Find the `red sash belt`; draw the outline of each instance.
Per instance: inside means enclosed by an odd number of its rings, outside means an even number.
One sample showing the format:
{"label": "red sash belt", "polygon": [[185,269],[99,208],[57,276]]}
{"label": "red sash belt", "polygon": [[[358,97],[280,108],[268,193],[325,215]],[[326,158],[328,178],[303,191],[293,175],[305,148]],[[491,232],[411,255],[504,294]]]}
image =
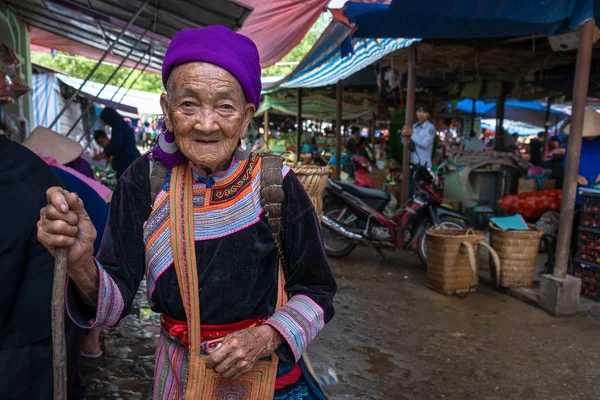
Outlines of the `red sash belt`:
{"label": "red sash belt", "polygon": [[[245,320],[231,324],[215,325],[201,325],[201,339],[203,343],[209,341],[220,339],[237,331],[262,325],[266,318],[255,318]],[[189,348],[189,343],[187,323],[171,318],[164,314],[161,314],[161,321],[162,329],[172,337],[177,339],[185,346]],[[275,383],[275,389],[280,389],[296,382],[302,375],[302,370],[297,362],[292,369],[288,373],[278,376]],[[214,347],[216,344],[207,347]]]}

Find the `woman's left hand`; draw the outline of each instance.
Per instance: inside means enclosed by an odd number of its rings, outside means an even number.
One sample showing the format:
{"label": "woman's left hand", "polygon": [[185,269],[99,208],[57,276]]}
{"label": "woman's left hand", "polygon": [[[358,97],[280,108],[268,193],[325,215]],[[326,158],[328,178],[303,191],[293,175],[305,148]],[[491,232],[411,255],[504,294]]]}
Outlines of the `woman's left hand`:
{"label": "woman's left hand", "polygon": [[284,342],[282,336],[273,328],[267,325],[263,325],[258,327],[242,330],[226,336],[221,346],[211,352],[206,364],[207,367],[212,369],[226,379],[237,379],[251,370],[258,359],[266,357],[272,354],[278,346]]}

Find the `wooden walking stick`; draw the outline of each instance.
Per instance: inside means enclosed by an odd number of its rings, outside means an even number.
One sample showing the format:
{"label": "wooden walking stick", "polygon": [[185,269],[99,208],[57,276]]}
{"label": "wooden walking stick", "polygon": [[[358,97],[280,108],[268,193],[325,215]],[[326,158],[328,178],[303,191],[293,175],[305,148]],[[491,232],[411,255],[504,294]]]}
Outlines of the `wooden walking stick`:
{"label": "wooden walking stick", "polygon": [[66,361],[67,357],[66,350],[65,325],[65,291],[67,271],[68,248],[57,248],[55,254],[55,265],[53,287],[51,309],[52,330],[54,385],[54,400],[67,400],[67,368]]}

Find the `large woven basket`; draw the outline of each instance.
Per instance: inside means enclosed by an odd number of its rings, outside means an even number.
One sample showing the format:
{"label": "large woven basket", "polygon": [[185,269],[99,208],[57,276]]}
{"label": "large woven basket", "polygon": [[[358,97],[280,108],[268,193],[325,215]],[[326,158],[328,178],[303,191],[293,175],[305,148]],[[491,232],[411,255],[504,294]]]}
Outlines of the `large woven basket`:
{"label": "large woven basket", "polygon": [[484,241],[484,234],[480,231],[446,228],[432,228],[427,231],[427,281],[428,287],[443,294],[454,295],[467,295],[470,291],[475,291],[479,280],[479,257],[480,245],[488,248],[491,254],[496,254]]}
{"label": "large woven basket", "polygon": [[319,219],[323,216],[323,194],[326,187],[328,178],[330,174],[330,170],[328,167],[324,167],[313,165],[303,165],[292,168],[295,174],[296,175],[306,191],[314,206]]}
{"label": "large woven basket", "polygon": [[495,278],[499,285],[508,288],[532,286],[534,277],[539,247],[543,232],[530,225],[531,230],[526,231],[508,230],[504,231],[499,229],[490,223],[491,232],[490,239],[490,243],[499,256],[502,267],[499,274],[497,269],[491,268],[492,276]]}

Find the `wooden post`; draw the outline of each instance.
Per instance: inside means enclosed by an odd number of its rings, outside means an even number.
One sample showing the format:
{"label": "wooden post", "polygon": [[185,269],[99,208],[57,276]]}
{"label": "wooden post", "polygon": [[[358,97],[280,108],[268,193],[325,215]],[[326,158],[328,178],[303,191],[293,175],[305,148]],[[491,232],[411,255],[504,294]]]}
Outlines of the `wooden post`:
{"label": "wooden post", "polygon": [[65,330],[65,291],[67,272],[68,248],[57,248],[55,255],[55,265],[51,306],[52,343],[53,351],[54,398],[56,400],[67,400],[67,354]]}
{"label": "wooden post", "polygon": [[[475,130],[474,128],[475,126],[476,108],[476,99],[473,99],[472,101],[472,105],[471,124],[471,129],[474,133]],[[471,132],[468,133],[468,138],[470,138],[470,134]]]}
{"label": "wooden post", "polygon": [[373,146],[374,144],[375,139],[376,121],[376,115],[377,114],[373,113],[371,123],[369,135],[370,139],[370,145]]}
{"label": "wooden post", "polygon": [[336,180],[340,180],[341,172],[341,150],[342,146],[341,135],[342,115],[343,101],[343,84],[341,80],[337,82],[336,89],[336,98],[337,102],[336,109],[336,154],[335,177]]}
{"label": "wooden post", "polygon": [[593,33],[595,25],[593,18],[581,26],[579,32],[579,43],[573,89],[572,119],[568,142],[568,147],[561,208],[559,229],[557,241],[554,271],[554,276],[558,278],[565,278],[570,255],[572,228],[577,187],[577,180],[581,149],[585,109],[587,98],[593,40]]}
{"label": "wooden post", "polygon": [[551,120],[550,122],[551,112],[552,98],[548,97],[546,113],[546,116],[544,128],[544,133],[542,151],[543,151],[542,156],[542,161],[544,160],[548,151],[548,137]]}
{"label": "wooden post", "polygon": [[263,115],[264,119],[264,139],[265,145],[264,152],[269,152],[269,112],[270,111],[266,110]]}
{"label": "wooden post", "polygon": [[297,153],[296,164],[298,165],[301,161],[301,146],[303,133],[302,110],[302,88],[298,88],[297,113]]}
{"label": "wooden post", "polygon": [[504,138],[505,134],[503,126],[505,111],[505,103],[507,95],[506,84],[505,82],[501,82],[501,91],[500,95],[497,100],[497,104],[496,111],[497,112],[496,121],[495,146],[495,150],[500,150],[501,152],[504,148]]}
{"label": "wooden post", "polygon": [[[410,48],[408,62],[408,74],[407,93],[406,112],[405,125],[412,127],[415,116],[415,100],[416,78],[416,44],[412,44]],[[401,196],[401,204],[405,203],[408,200],[410,191],[410,157],[411,155],[408,146],[409,139],[403,139],[403,158]]]}

